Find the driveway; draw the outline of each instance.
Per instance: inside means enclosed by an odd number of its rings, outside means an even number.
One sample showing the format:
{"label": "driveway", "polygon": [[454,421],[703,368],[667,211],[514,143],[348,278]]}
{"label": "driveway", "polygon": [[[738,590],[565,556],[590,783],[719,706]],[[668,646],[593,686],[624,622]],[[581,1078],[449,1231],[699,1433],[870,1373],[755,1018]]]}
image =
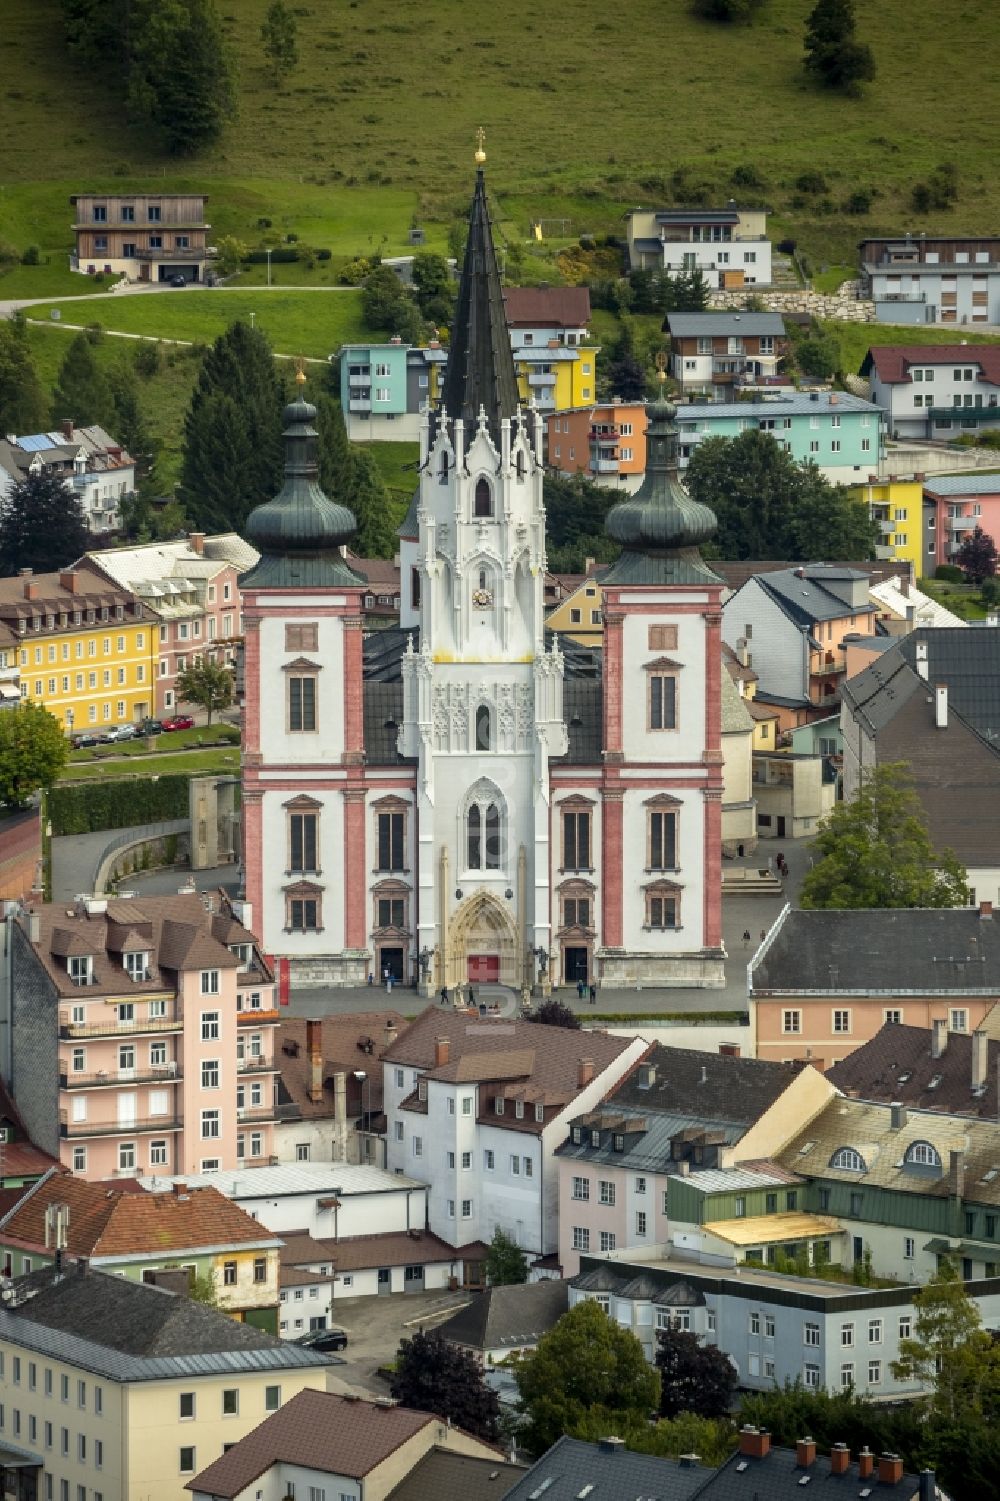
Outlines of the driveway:
{"label": "driveway", "polygon": [[336,1357],[340,1363],[330,1371],[332,1389],[354,1391],[383,1396],[387,1394],[386,1383],[375,1374],[377,1367],[394,1359],[401,1339],[408,1338],[421,1329],[431,1330],[466,1304],[476,1294],[436,1292],[335,1300],[331,1323],[346,1330],[349,1338],[348,1348]]}

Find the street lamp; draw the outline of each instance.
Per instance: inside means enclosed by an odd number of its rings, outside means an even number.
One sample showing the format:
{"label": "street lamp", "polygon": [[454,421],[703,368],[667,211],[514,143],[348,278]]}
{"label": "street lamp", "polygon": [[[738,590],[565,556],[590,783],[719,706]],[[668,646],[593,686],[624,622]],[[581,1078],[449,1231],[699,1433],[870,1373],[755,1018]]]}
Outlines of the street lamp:
{"label": "street lamp", "polygon": [[365,1070],[355,1070],[353,1076],[359,1083],[361,1091],[362,1119],[365,1123],[362,1133],[365,1138],[365,1160],[369,1161],[369,1151],[368,1132],[370,1128],[370,1122],[364,1109],[365,1089],[367,1085],[368,1092],[368,1102],[370,1107],[370,1078]]}
{"label": "street lamp", "polygon": [[266,248],[267,268],[267,286],[271,287],[271,264],[272,248]]}

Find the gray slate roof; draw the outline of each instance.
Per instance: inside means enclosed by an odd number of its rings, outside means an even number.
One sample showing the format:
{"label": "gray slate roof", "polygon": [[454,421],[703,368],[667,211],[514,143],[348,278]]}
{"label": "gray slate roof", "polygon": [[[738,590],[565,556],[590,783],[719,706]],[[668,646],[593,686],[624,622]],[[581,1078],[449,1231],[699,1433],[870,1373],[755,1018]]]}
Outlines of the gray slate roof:
{"label": "gray slate roof", "polygon": [[[869,1480],[860,1480],[857,1462],[851,1462],[843,1475],[832,1475],[830,1457],[818,1454],[807,1472],[799,1467],[795,1450],[774,1447],[764,1458],[745,1457],[736,1451],[696,1494],[700,1501],[750,1501],[766,1497],[768,1501],[799,1501],[817,1488],[824,1498],[853,1498],[870,1495],[877,1501],[894,1497],[901,1501],[911,1501],[918,1493],[919,1477],[906,1473],[898,1486],[879,1483],[877,1461],[874,1476]],[[802,1481],[808,1476],[811,1482],[804,1487]]]}
{"label": "gray slate roof", "polygon": [[946,496],[953,495],[958,496],[1000,493],[1000,473],[985,473],[976,471],[952,476],[930,476],[924,480],[924,489],[932,494]]}
{"label": "gray slate roof", "polygon": [[387,1501],[492,1501],[503,1497],[508,1488],[524,1474],[525,1466],[496,1459],[481,1458],[435,1448],[430,1451],[388,1495]]}
{"label": "gray slate roof", "polygon": [[[613,1092],[606,1103],[609,1110],[627,1106],[645,1114],[654,1111],[702,1119],[721,1125],[728,1121],[749,1125],[767,1110],[795,1078],[802,1065],[673,1048],[659,1043]],[[651,1064],[656,1074],[648,1089],[641,1083]]]}
{"label": "gray slate roof", "polygon": [[723,312],[668,313],[665,320],[666,326],[672,336],[681,338],[703,336],[784,336],[785,331],[783,318],[778,312]]}
{"label": "gray slate roof", "polygon": [[920,628],[901,639],[900,651],[906,661],[915,666],[917,642],[927,643],[929,684],[947,683],[949,691],[949,707],[957,712],[985,739],[993,744],[1000,744],[1000,629]]}
{"label": "gray slate roof", "polygon": [[564,1280],[547,1278],[537,1282],[520,1285],[491,1287],[473,1297],[472,1301],[437,1328],[449,1341],[483,1351],[505,1347],[513,1349],[535,1344],[542,1335],[551,1329],[568,1308],[568,1285]]}
{"label": "gray slate roof", "polygon": [[804,576],[799,578],[797,571],[791,569],[768,573],[757,578],[756,582],[798,625],[809,626],[817,622],[843,617],[847,614],[872,614],[876,607],[866,600],[863,604],[852,606],[840,595],[825,587],[824,579],[857,579],[864,576],[850,569],[828,570],[813,569],[803,570]]}
{"label": "gray slate roof", "polygon": [[883,409],[871,401],[842,392],[820,392],[813,395],[799,394],[760,401],[686,404],[679,406],[677,421],[682,428],[711,418],[743,418],[780,417],[798,415],[820,415],[832,412],[865,412],[881,414]]}
{"label": "gray slate roof", "polygon": [[648,1498],[652,1501],[689,1501],[712,1472],[702,1465],[639,1454],[606,1442],[589,1443],[564,1436],[506,1493],[505,1501],[528,1501],[532,1497],[544,1494],[544,1501],[571,1501],[585,1493],[588,1501],[630,1501],[634,1498]]}
{"label": "gray slate roof", "polygon": [[751,994],[882,995],[915,994],[1000,995],[1000,919],[983,920],[976,908],[951,909],[845,910],[788,910],[775,929],[761,958],[751,965]]}
{"label": "gray slate roof", "polygon": [[694,1129],[722,1133],[726,1145],[734,1145],[745,1134],[749,1121],[722,1119],[710,1114],[679,1111],[657,1112],[619,1107],[609,1102],[608,1113],[630,1119],[643,1121],[646,1127],[641,1136],[626,1130],[624,1151],[615,1151],[613,1144],[613,1131],[601,1130],[601,1146],[592,1146],[589,1129],[584,1129],[582,1143],[574,1143],[570,1135],[556,1150],[556,1155],[564,1159],[592,1164],[606,1164],[637,1171],[666,1172],[679,1169],[679,1164],[671,1159],[671,1142],[683,1132]]}

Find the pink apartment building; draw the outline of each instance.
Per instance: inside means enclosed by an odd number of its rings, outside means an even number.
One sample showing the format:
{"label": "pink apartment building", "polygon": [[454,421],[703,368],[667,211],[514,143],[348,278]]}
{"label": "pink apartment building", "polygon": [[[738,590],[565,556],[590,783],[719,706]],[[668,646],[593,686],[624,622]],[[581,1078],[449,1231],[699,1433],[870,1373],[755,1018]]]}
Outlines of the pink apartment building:
{"label": "pink apartment building", "polygon": [[88,553],[81,564],[141,598],[147,614],[157,623],[159,636],[155,714],[177,713],[176,675],[204,655],[219,663],[233,664],[242,629],[238,581],[240,573],[255,565],[259,554],[234,533],[211,536],[195,532],[178,541]]}
{"label": "pink apartment building", "polygon": [[931,576],[936,565],[954,562],[964,542],[978,526],[995,541],[1000,541],[1000,472],[970,472],[958,475],[929,477],[924,483],[923,529],[925,562],[922,571],[925,576]]}
{"label": "pink apartment building", "polygon": [[186,892],[173,897],[91,898],[68,907],[47,904],[10,921],[9,1012],[13,1092],[33,1138],[71,1170],[89,1179],[208,1172],[271,1160],[277,1073],[273,1045],[278,1018],[274,976],[249,928],[250,912],[221,898]]}

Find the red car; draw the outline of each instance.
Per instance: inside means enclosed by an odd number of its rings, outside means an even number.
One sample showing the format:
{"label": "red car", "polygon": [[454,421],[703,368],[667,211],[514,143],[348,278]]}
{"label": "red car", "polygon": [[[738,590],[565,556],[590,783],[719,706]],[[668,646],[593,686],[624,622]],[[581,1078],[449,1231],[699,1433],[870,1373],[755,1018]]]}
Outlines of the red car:
{"label": "red car", "polygon": [[183,730],[189,729],[194,727],[194,720],[192,716],[188,715],[178,715],[170,718],[166,718],[161,721],[163,730],[167,732]]}

